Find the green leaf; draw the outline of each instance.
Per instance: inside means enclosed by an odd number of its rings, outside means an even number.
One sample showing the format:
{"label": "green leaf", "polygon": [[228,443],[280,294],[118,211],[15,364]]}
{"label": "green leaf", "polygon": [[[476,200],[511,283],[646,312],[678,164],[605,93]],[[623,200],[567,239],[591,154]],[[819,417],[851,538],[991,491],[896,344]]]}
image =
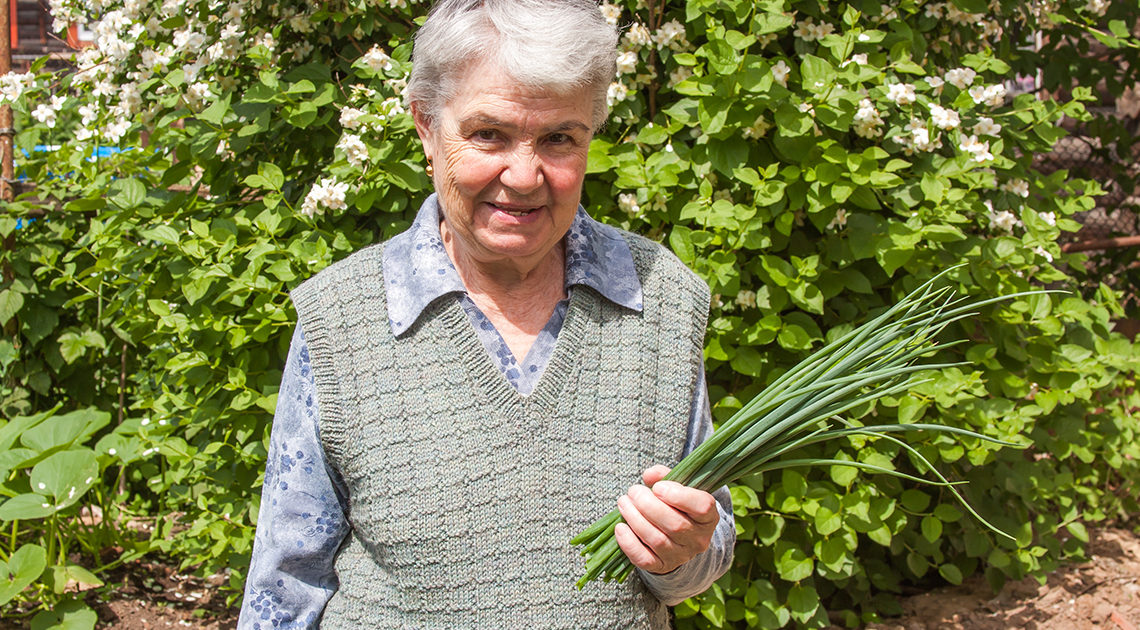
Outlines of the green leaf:
{"label": "green leaf", "polygon": [[38,579],[46,567],[46,550],[38,545],[32,544],[24,544],[5,562],[0,559],[0,607],[13,599],[28,586]]}
{"label": "green leaf", "polygon": [[731,367],[737,372],[747,376],[760,377],[764,375],[767,367],[767,363],[764,358],[758,351],[751,347],[747,346],[740,346],[737,350],[730,363]]}
{"label": "green leaf", "polygon": [[797,584],[788,589],[787,604],[791,611],[792,617],[799,621],[804,622],[811,618],[819,607],[820,603],[818,595],[815,589],[809,585]]}
{"label": "green leaf", "polygon": [[111,414],[90,407],[60,415],[45,418],[23,431],[20,440],[20,444],[37,451],[45,451],[69,447],[80,438],[88,436],[109,423]]}
{"label": "green leaf", "polygon": [[36,615],[31,622],[31,630],[92,630],[98,620],[97,614],[80,600],[70,599],[55,606],[49,611],[44,611]]}
{"label": "green leaf", "polygon": [[942,577],[952,584],[957,585],[961,584],[963,580],[963,576],[961,570],[954,564],[947,563],[939,566],[939,572]]}
{"label": "green leaf", "polygon": [[671,248],[681,261],[687,265],[691,266],[696,259],[696,255],[691,235],[693,230],[681,225],[675,225],[670,234],[669,241]]}
{"label": "green leaf", "polygon": [[934,542],[938,540],[942,533],[943,528],[942,523],[938,518],[931,515],[922,517],[921,528],[923,536],[930,542]]}
{"label": "green leaf", "polygon": [[1082,523],[1074,521],[1066,524],[1066,529],[1077,539],[1084,543],[1089,543],[1089,535],[1087,529]]}
{"label": "green leaf", "polygon": [[262,162],[258,166],[258,172],[264,179],[270,189],[275,190],[280,190],[284,184],[284,176],[280,167],[272,163]]}
{"label": "green leaf", "polygon": [[836,74],[835,68],[824,59],[811,55],[804,55],[801,64],[801,73],[803,85],[808,89],[812,91],[820,91],[828,87],[834,82]]}
{"label": "green leaf", "polygon": [[707,598],[702,603],[701,610],[701,614],[713,624],[717,628],[723,627],[726,619],[726,611],[724,602],[717,599]]}
{"label": "green leaf", "polygon": [[153,240],[163,244],[172,245],[177,245],[180,239],[178,232],[168,225],[158,225],[146,229],[140,230],[140,235],[145,238]]}
{"label": "green leaf", "polygon": [[776,546],[776,568],[781,578],[791,582],[798,582],[810,576],[814,568],[813,560],[804,553],[799,547],[787,542],[780,541]]}
{"label": "green leaf", "polygon": [[385,166],[386,173],[390,181],[402,188],[409,191],[417,191],[422,189],[427,185],[426,176],[421,174],[421,172],[418,168],[414,168],[406,162],[397,162]]}
{"label": "green leaf", "polygon": [[56,512],[55,507],[46,497],[33,493],[23,493],[15,496],[0,504],[0,521],[26,520],[44,518]]}
{"label": "green leaf", "polygon": [[925,557],[913,551],[907,554],[906,563],[909,569],[914,573],[916,577],[923,577],[929,568],[929,563]]}
{"label": "green leaf", "polygon": [[89,449],[77,449],[57,452],[35,465],[31,473],[31,485],[33,492],[53,497],[53,501],[56,511],[75,503],[93,486],[99,475],[99,467],[94,452]]}
{"label": "green leaf", "polygon": [[142,204],[146,197],[146,188],[140,180],[132,177],[115,180],[110,189],[109,199],[119,207],[125,209],[132,209],[137,207]]}
{"label": "green leaf", "polygon": [[786,323],[777,336],[777,340],[780,346],[789,350],[806,350],[810,348],[812,343],[812,338],[805,329],[796,324]]}
{"label": "green leaf", "polygon": [[226,113],[230,112],[230,106],[232,98],[232,92],[228,92],[221,97],[215,100],[204,110],[197,115],[198,119],[208,122],[216,126],[221,126]]}
{"label": "green leaf", "polygon": [[929,495],[922,491],[917,489],[907,489],[901,494],[900,501],[905,509],[912,512],[923,512],[928,508],[931,499]]}
{"label": "green leaf", "polygon": [[6,325],[20,310],[23,306],[24,302],[24,298],[22,294],[12,289],[6,289],[0,292],[0,326]]}
{"label": "green leaf", "polygon": [[779,12],[758,12],[753,20],[752,29],[753,34],[760,35],[782,31],[793,25],[795,21],[794,16],[790,14]]}

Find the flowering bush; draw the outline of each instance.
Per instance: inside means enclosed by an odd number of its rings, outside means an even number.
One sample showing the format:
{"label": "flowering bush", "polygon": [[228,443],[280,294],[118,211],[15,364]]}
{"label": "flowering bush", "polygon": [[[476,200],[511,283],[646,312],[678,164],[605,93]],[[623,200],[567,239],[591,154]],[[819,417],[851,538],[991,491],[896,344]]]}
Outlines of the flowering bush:
{"label": "flowering bush", "polygon": [[[0,218],[11,276],[0,291],[0,320],[14,335],[0,342],[5,417],[41,411],[57,401],[114,412],[113,442],[97,444],[102,508],[155,519],[154,539],[129,553],[158,550],[207,572],[227,568],[237,598],[251,543],[268,426],[293,321],[286,290],[348,252],[404,230],[430,185],[401,95],[408,74],[411,32],[428,7],[403,0],[334,2],[51,0],[57,23],[88,22],[98,40],[77,54],[73,72],[2,76],[0,98],[18,111],[21,173],[36,185]],[[796,0],[603,4],[599,10],[623,31],[616,75],[607,91],[611,120],[592,145],[583,202],[595,217],[664,241],[710,283],[715,297],[706,351],[715,416],[723,418],[806,353],[944,268],[964,262],[949,278],[966,295],[1010,293],[1041,285],[1074,287],[1065,269],[1080,268],[1082,257],[1062,254],[1056,240],[1099,190],[1093,182],[1037,172],[1034,160],[1062,136],[1061,117],[1086,121],[1090,88],[1074,86],[1065,100],[1014,90],[1019,73],[1055,86],[1061,75],[1092,84],[1110,72],[1073,54],[1090,35],[1126,51],[1137,45],[1105,2],[855,2],[827,5]],[[912,393],[857,410],[853,419],[876,415],[957,425],[1032,444],[1024,453],[938,438],[916,443],[925,457],[971,483],[966,493],[985,516],[1016,536],[1014,542],[995,538],[962,515],[946,495],[840,466],[755,479],[732,490],[739,532],[736,567],[707,593],[676,608],[680,627],[820,627],[833,615],[850,626],[890,611],[903,583],[956,582],[980,572],[993,583],[1042,571],[1081,551],[1083,524],[1136,510],[1135,346],[1109,331],[1120,306],[1111,290],[1101,286],[1092,301],[1069,295],[1017,300],[964,324],[973,345],[953,353],[969,365],[934,373]],[[894,443],[857,438],[825,456],[903,468],[917,467]],[[41,516],[22,516],[21,539],[42,535]],[[17,477],[0,486],[7,496],[24,492]],[[51,599],[47,586],[23,599]]]}

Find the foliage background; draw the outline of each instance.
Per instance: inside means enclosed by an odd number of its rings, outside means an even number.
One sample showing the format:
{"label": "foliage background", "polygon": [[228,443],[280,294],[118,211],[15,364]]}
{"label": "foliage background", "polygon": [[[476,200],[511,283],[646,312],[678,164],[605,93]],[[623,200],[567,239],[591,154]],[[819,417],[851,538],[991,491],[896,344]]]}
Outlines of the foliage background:
{"label": "foliage background", "polygon": [[[1028,445],[1023,451],[918,435],[907,437],[945,473],[968,482],[969,501],[1015,540],[993,537],[941,492],[842,467],[783,472],[732,489],[740,539],[734,568],[709,591],[675,609],[682,628],[857,625],[892,611],[903,585],[929,586],[982,573],[994,586],[1081,556],[1085,522],[1129,519],[1137,513],[1137,346],[1110,330],[1122,312],[1115,291],[1086,277],[1084,255],[1062,255],[1056,238],[1079,227],[1069,216],[1091,207],[1100,186],[1060,172],[1041,176],[1033,166],[1062,134],[1061,117],[1085,121],[1107,148],[1131,156],[1130,142],[1108,118],[1093,121],[1083,107],[1098,86],[1114,94],[1136,84],[1135,6],[1100,2],[852,2],[693,0],[603,6],[624,31],[610,124],[595,140],[583,202],[596,218],[661,239],[708,281],[716,297],[706,348],[714,414],[722,419],[806,353],[946,267],[965,262],[948,280],[962,294],[984,296],[1050,285],[1073,294],[1019,300],[983,313],[954,332],[972,341],[952,355],[970,366],[936,373],[909,395],[860,410],[854,415],[955,424]],[[286,291],[337,258],[405,229],[430,186],[412,126],[398,99],[409,67],[410,35],[428,7],[399,0],[311,2],[54,1],[58,21],[91,19],[99,44],[79,55],[73,70],[7,80],[5,94],[18,113],[21,173],[35,186],[0,215],[4,270],[0,302],[3,425],[0,434],[0,518],[4,523],[0,600],[7,616],[38,616],[39,623],[94,624],[94,614],[69,591],[142,554],[159,553],[205,573],[226,569],[236,602],[248,562],[270,421],[293,319]],[[826,455],[910,470],[915,466],[895,444],[854,439],[826,448]],[[1109,63],[1080,54],[1095,38],[1117,55]],[[130,522],[152,523],[150,536],[135,535]],[[1005,95],[1015,80],[1030,92]]]}

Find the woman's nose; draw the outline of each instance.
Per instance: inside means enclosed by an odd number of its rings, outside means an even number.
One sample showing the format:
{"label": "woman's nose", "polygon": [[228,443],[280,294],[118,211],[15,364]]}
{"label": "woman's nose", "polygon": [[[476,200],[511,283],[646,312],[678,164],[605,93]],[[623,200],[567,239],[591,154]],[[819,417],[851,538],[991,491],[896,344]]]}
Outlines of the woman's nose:
{"label": "woman's nose", "polygon": [[520,193],[530,193],[541,187],[544,181],[542,160],[531,147],[523,145],[516,148],[506,156],[506,162],[500,176],[500,182],[506,187]]}

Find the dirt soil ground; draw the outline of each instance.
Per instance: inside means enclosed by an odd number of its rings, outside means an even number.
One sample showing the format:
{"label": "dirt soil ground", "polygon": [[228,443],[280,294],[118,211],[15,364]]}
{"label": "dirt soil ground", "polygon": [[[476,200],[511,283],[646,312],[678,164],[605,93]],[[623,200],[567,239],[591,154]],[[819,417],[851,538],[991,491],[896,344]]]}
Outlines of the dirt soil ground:
{"label": "dirt soil ground", "polygon": [[1093,629],[1136,630],[1140,625],[1140,536],[1131,531],[1119,529],[1090,529],[1089,561],[1061,568],[1050,575],[1044,586],[1031,578],[1008,584],[996,596],[981,577],[968,580],[961,586],[944,588],[911,597],[903,601],[904,617],[868,626],[868,630],[1002,630],[1024,629],[1045,630],[1084,630]]}
{"label": "dirt soil ground", "polygon": [[[1043,586],[1031,578],[1007,585],[996,597],[981,578],[967,580],[963,585],[935,590],[902,600],[905,616],[869,626],[867,630],[1007,630],[1022,629],[1045,630],[1140,630],[1140,535],[1124,529],[1090,529],[1089,562],[1064,567],[1051,574]],[[89,602],[99,614],[99,629],[132,630],[195,629],[202,630],[228,630],[236,627],[237,612],[228,609],[217,587],[223,582],[221,576],[206,580],[177,573],[166,565],[138,562],[108,582],[117,585],[104,601],[91,592]],[[0,620],[0,629],[23,629]]]}

